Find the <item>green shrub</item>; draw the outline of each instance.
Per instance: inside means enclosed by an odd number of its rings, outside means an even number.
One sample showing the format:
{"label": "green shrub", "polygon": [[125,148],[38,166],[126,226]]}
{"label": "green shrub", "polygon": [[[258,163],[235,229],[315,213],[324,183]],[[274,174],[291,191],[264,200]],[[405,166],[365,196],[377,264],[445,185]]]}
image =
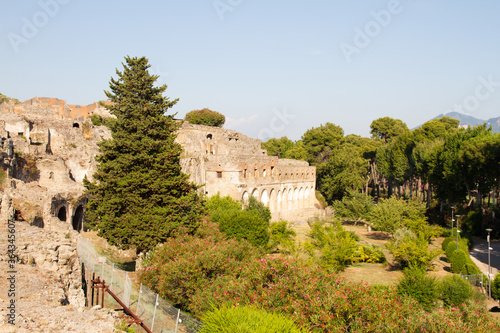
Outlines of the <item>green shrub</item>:
{"label": "green shrub", "polygon": [[495,299],[500,299],[500,274],[497,274],[493,280],[491,286],[492,297]]}
{"label": "green shrub", "polygon": [[407,236],[401,240],[391,240],[386,246],[394,256],[394,260],[398,262],[402,268],[413,267],[424,269],[430,268],[432,265],[432,260],[443,252],[438,249],[429,249],[429,244],[426,238],[422,236],[416,237]]}
{"label": "green shrub", "polygon": [[247,211],[256,211],[260,215],[262,219],[268,223],[271,219],[271,213],[269,208],[265,206],[262,202],[259,201],[254,197],[253,196],[249,198],[248,202],[244,203],[245,204],[245,208],[243,208]]}
{"label": "green shrub", "polygon": [[270,236],[269,241],[267,248],[269,252],[279,252],[283,253],[288,254],[294,253],[296,249],[295,242],[296,233],[292,227],[290,223],[284,220],[279,220],[281,221],[271,223],[269,228],[269,232]]}
{"label": "green shrub", "polygon": [[318,221],[310,224],[311,229],[310,236],[311,240],[305,243],[305,249],[314,260],[322,267],[328,270],[336,272],[345,270],[346,266],[352,263],[352,259],[356,250],[359,238],[353,233],[345,230],[339,221],[328,223],[324,221]]}
{"label": "green shrub", "polygon": [[211,221],[219,224],[220,231],[230,237],[238,240],[245,239],[255,246],[267,246],[269,239],[269,234],[268,227],[271,216],[269,209],[252,197],[247,204],[243,211],[240,203],[228,196],[222,197],[218,194],[205,201],[205,206],[209,214]]}
{"label": "green shrub", "polygon": [[231,209],[227,210],[219,209],[211,214],[211,221],[219,224],[220,231],[230,237],[238,240],[245,239],[255,246],[261,247],[267,245],[269,240],[268,222],[263,220],[260,214],[256,210],[249,211],[238,209]]}
{"label": "green shrub", "polygon": [[446,306],[458,306],[466,302],[474,295],[474,291],[470,283],[458,275],[454,274],[443,277],[441,281],[439,289],[441,299]]}
{"label": "green shrub", "polygon": [[382,263],[386,262],[386,258],[382,250],[378,247],[372,244],[360,244],[356,249],[351,259],[352,262],[359,262],[378,263]]}
{"label": "green shrub", "polygon": [[446,251],[447,247],[450,242],[454,241],[454,239],[450,237],[448,237],[444,239],[442,243],[442,250],[445,251]]}
{"label": "green shrub", "polygon": [[225,116],[219,113],[220,112],[213,111],[207,108],[204,108],[200,110],[194,110],[187,113],[185,117],[185,120],[192,124],[197,124],[209,126],[220,127],[224,126],[225,120]]}
{"label": "green shrub", "polygon": [[201,319],[204,324],[199,333],[217,333],[221,332],[234,333],[259,333],[263,332],[270,333],[299,333],[307,331],[300,329],[295,325],[294,321],[287,316],[281,314],[269,312],[250,306],[241,306],[231,307],[225,306],[221,308],[213,310],[204,314]]}
{"label": "green shrub", "polygon": [[216,194],[218,195],[215,195],[204,201],[205,208],[206,208],[209,215],[218,209],[228,210],[229,209],[240,209],[241,211],[242,206],[238,201],[233,199],[229,196],[221,197],[219,193]]}
{"label": "green shrub", "polygon": [[350,196],[344,196],[341,201],[339,200],[333,202],[332,207],[335,211],[335,216],[343,219],[356,220],[362,219],[363,220],[368,220],[370,212],[373,208],[373,197],[370,196],[363,193],[351,192]]}
{"label": "green shrub", "polygon": [[466,265],[469,258],[469,257],[468,253],[467,253],[461,249],[457,249],[459,250],[454,250],[450,257],[449,256],[449,261],[451,265],[451,269],[453,273],[458,274],[462,274],[466,275],[467,274],[467,270]]}
{"label": "green shrub", "polygon": [[[455,240],[453,240],[448,243],[445,252],[448,259],[449,261],[454,251],[457,250],[457,244]],[[459,239],[458,249],[460,249],[467,253],[468,253],[468,249],[467,242],[466,240],[461,240]]]}
{"label": "green shrub", "polygon": [[404,276],[398,281],[397,290],[398,294],[411,297],[417,301],[425,310],[430,311],[435,307],[438,295],[438,284],[435,277],[427,275],[425,271],[419,268],[410,267],[404,270]]}
{"label": "green shrub", "polygon": [[417,200],[410,200],[408,201],[394,197],[379,200],[378,205],[374,207],[369,216],[371,224],[378,230],[387,232],[394,234],[395,231],[403,226],[406,226],[417,234],[427,228],[427,222],[425,216],[425,203],[420,202]]}

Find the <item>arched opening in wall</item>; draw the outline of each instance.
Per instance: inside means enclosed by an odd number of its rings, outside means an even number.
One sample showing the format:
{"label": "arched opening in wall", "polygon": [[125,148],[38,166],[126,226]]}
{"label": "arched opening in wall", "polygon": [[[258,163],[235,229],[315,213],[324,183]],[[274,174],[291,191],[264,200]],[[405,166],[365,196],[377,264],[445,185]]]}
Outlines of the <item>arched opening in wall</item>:
{"label": "arched opening in wall", "polygon": [[245,191],[242,196],[242,202],[243,204],[247,203],[249,199],[249,195],[248,192]]}
{"label": "arched opening in wall", "polygon": [[35,216],[35,217],[32,223],[30,224],[33,226],[39,227],[40,228],[44,228],[44,221],[42,217],[40,216]]}
{"label": "arched opening in wall", "polygon": [[271,213],[277,212],[276,211],[276,191],[273,189],[271,189],[269,197],[269,206]]}
{"label": "arched opening in wall", "polygon": [[73,128],[79,128],[80,127],[79,123],[73,123]]}
{"label": "arched opening in wall", "polygon": [[277,193],[276,206],[276,211],[279,212],[282,210],[282,193],[279,189]]}
{"label": "arched opening in wall", "polygon": [[259,199],[258,192],[257,188],[256,190],[255,188],[252,192],[252,197],[257,198],[255,199]]}
{"label": "arched opening in wall", "polygon": [[298,192],[299,192],[298,188],[295,188],[293,194],[293,207],[294,209],[298,209],[299,208],[298,203]]}
{"label": "arched opening in wall", "polygon": [[269,204],[269,197],[266,190],[263,190],[261,194],[260,200],[267,208]]}
{"label": "arched opening in wall", "polygon": [[307,207],[311,206],[310,197],[310,190],[311,189],[307,188],[305,190],[305,207]]}
{"label": "arched opening in wall", "polygon": [[304,208],[304,189],[302,188],[300,188],[298,196],[298,207],[300,208]]}
{"label": "arched opening in wall", "polygon": [[61,208],[60,206],[57,216],[60,221],[66,221],[67,219],[67,211],[65,206],[62,206]]}
{"label": "arched opening in wall", "polygon": [[266,169],[263,169],[263,177],[266,177]]}
{"label": "arched opening in wall", "polygon": [[83,207],[82,205],[79,205],[75,211],[74,215],[72,219],[72,223],[73,229],[79,232],[83,229],[83,220],[84,216]]}
{"label": "arched opening in wall", "polygon": [[212,140],[212,134],[209,134],[205,137],[209,140]]}
{"label": "arched opening in wall", "polygon": [[289,210],[293,210],[293,190],[290,188],[288,191],[288,198],[287,209]]}

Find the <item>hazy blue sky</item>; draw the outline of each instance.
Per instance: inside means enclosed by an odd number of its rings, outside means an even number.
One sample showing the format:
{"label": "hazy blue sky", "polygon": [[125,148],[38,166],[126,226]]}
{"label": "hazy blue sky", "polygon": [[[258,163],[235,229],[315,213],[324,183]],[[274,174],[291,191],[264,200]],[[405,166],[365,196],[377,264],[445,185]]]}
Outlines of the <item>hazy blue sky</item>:
{"label": "hazy blue sky", "polygon": [[149,57],[153,73],[161,75],[159,82],[168,84],[167,96],[180,99],[172,111],[183,117],[188,111],[205,107],[221,112],[226,116],[226,127],[260,138],[287,136],[295,141],[308,129],[329,121],[341,126],[347,134],[369,135],[369,125],[375,119],[385,116],[402,119],[411,128],[441,113],[455,110],[482,119],[500,116],[500,1],[430,0],[379,1],[375,0],[311,1],[275,0],[109,1],[79,0],[1,1],[0,22],[1,40],[0,93],[23,100],[38,96],[66,99],[70,104],[88,104],[106,97],[103,92],[125,55]]}

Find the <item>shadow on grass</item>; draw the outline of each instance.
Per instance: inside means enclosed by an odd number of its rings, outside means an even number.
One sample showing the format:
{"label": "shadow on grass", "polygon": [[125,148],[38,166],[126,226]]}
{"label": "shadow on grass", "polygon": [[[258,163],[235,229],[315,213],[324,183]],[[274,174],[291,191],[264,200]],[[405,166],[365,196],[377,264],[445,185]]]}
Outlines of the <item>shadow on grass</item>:
{"label": "shadow on grass", "polygon": [[379,232],[371,232],[366,235],[366,236],[371,239],[378,240],[389,240],[391,237],[389,233]]}

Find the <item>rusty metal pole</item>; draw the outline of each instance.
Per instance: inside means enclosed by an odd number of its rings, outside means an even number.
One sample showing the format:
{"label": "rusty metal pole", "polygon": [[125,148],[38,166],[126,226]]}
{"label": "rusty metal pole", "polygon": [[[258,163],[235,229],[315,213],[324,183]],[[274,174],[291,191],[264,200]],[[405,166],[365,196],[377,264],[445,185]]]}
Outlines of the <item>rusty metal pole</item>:
{"label": "rusty metal pole", "polygon": [[103,280],[102,285],[103,290],[102,291],[102,300],[101,305],[103,309],[104,307],[104,303],[105,287],[105,280]]}
{"label": "rusty metal pole", "polygon": [[93,271],[92,275],[91,286],[92,292],[91,303],[91,307],[93,307],[94,303],[94,288],[95,290],[94,285],[95,274]]}

